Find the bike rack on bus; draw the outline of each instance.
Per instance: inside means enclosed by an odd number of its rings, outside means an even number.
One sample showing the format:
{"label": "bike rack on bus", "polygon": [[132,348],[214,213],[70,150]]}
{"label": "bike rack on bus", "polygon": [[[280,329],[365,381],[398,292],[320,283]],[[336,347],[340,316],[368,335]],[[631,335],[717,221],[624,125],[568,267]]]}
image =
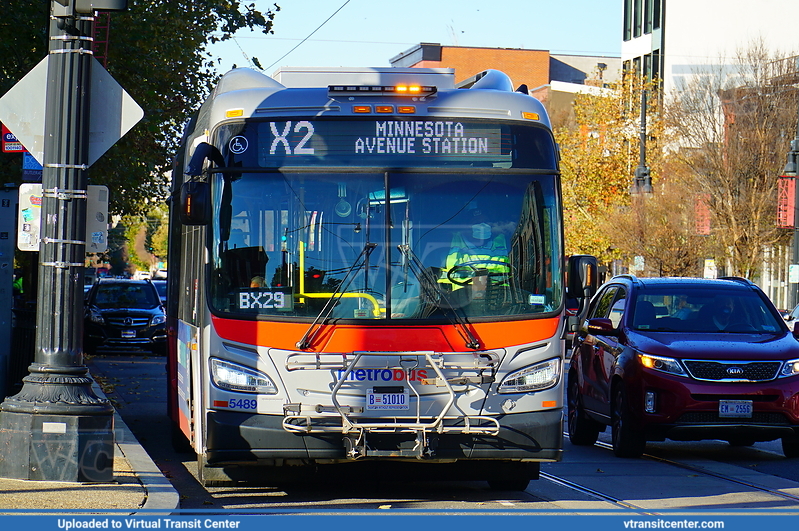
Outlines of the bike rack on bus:
{"label": "bike rack on bus", "polygon": [[[318,433],[339,433],[343,435],[348,457],[355,459],[368,456],[397,457],[402,456],[429,457],[434,454],[434,445],[438,435],[446,433],[497,436],[501,427],[495,417],[479,415],[447,416],[456,399],[452,385],[484,384],[494,382],[493,371],[498,363],[498,357],[492,353],[469,353],[474,361],[472,368],[448,361],[446,354],[431,352],[353,352],[354,360],[343,354],[332,358],[328,355],[300,354],[288,357],[286,364],[287,370],[344,370],[331,391],[332,406],[317,405],[311,406],[314,413],[337,413],[341,419],[341,426],[320,423],[325,417],[314,417],[302,414],[303,404],[284,404],[283,429],[289,432],[305,434]],[[416,410],[411,421],[393,416],[391,421],[377,422],[355,418],[356,414],[364,412],[364,408],[340,405],[337,394],[363,358],[379,356],[398,356],[408,359],[423,356],[435,373],[434,383],[438,387],[444,387],[449,399],[440,413],[427,422],[421,418],[421,396],[412,381],[410,371],[414,368],[398,367],[385,367],[391,370],[399,369],[405,371],[405,381],[416,399]],[[416,433],[416,443],[413,449],[380,451],[369,447],[366,440],[367,435],[379,433]],[[492,369],[492,376],[459,376],[449,379],[443,374],[443,369],[480,370]],[[445,425],[445,420],[459,422],[463,425]]]}

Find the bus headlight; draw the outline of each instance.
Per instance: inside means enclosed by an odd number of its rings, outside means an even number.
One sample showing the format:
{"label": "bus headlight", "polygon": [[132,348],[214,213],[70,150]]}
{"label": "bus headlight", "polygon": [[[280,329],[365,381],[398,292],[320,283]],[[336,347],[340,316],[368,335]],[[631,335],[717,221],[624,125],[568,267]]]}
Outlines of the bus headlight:
{"label": "bus headlight", "polygon": [[499,387],[498,392],[503,394],[529,392],[545,390],[554,386],[558,383],[561,369],[561,362],[560,358],[553,358],[510,373],[504,378]]}
{"label": "bus headlight", "polygon": [[213,383],[218,388],[230,391],[264,394],[277,394],[277,388],[273,381],[266,375],[259,371],[234,363],[214,358],[210,359],[212,379]]}

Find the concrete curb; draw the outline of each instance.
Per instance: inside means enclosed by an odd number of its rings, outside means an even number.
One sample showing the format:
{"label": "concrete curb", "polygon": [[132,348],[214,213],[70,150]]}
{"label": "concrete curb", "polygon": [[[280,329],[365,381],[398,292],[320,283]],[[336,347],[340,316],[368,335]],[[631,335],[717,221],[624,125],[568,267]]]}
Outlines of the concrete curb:
{"label": "concrete curb", "polygon": [[[143,516],[155,514],[172,514],[178,511],[180,507],[180,498],[178,493],[152,460],[130,430],[116,410],[114,410],[115,442],[118,450],[129,462],[131,469],[142,485],[145,491],[145,498],[144,505],[138,510],[133,513]],[[106,396],[93,376],[93,390],[99,396]]]}

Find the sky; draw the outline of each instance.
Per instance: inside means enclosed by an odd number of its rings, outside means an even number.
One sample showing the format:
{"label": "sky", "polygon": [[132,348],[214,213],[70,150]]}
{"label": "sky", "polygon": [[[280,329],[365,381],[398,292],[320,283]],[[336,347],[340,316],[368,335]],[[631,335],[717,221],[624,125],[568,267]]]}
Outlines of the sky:
{"label": "sky", "polygon": [[274,34],[268,36],[259,32],[239,31],[235,39],[214,45],[209,49],[214,56],[222,59],[218,70],[223,73],[235,66],[253,66],[249,58],[256,57],[269,75],[282,66],[330,67],[335,66],[389,66],[391,58],[423,42],[454,46],[538,49],[557,54],[590,55],[620,57],[623,0],[267,0],[254,0],[258,10],[265,11],[276,3],[281,7],[274,20]]}

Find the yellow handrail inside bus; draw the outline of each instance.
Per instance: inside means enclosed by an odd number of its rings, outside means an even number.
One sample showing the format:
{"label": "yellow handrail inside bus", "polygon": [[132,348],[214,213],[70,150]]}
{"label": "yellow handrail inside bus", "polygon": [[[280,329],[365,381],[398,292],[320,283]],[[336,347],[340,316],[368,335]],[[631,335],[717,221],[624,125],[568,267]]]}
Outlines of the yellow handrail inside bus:
{"label": "yellow handrail inside bus", "polygon": [[[299,268],[300,272],[299,279],[299,303],[305,303],[304,298],[330,298],[337,294],[325,292],[306,293],[305,288],[305,266],[305,245],[303,241],[300,241],[298,246],[299,250]],[[362,298],[367,300],[374,306],[372,312],[374,317],[380,317],[381,312],[385,312],[385,309],[381,309],[376,298],[370,294],[366,293],[353,293],[348,292],[337,295],[343,298]]]}

